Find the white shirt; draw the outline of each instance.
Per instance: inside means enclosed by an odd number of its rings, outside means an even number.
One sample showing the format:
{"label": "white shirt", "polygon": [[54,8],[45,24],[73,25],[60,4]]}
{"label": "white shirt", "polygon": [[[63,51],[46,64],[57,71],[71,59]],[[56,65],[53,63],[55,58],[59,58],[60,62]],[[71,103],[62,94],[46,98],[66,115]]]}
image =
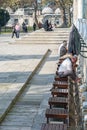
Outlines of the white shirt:
{"label": "white shirt", "polygon": [[64,76],[65,75],[69,73],[72,73],[72,63],[70,59],[68,58],[66,58],[61,64],[58,70],[58,72],[64,72]]}
{"label": "white shirt", "polygon": [[18,25],[15,26],[16,31],[20,31],[20,26]]}

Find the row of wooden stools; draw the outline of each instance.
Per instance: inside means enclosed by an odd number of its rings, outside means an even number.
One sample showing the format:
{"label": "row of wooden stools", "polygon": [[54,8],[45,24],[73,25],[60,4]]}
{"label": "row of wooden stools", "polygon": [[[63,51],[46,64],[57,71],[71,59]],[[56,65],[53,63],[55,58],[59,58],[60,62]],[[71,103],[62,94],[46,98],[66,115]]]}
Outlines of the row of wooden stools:
{"label": "row of wooden stools", "polygon": [[46,109],[45,115],[47,119],[47,123],[42,124],[41,130],[67,130],[67,129],[69,122],[69,101],[68,86],[68,77],[60,78],[56,72],[56,74],[54,78],[53,86],[51,90],[51,95],[52,95],[48,100],[49,108]]}

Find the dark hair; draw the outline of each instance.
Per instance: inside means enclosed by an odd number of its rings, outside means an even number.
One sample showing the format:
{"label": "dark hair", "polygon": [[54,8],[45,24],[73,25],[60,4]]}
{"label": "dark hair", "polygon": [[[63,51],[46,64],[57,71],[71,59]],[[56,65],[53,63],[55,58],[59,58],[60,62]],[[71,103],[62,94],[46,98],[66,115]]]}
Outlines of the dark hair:
{"label": "dark hair", "polygon": [[67,46],[67,41],[65,39],[63,42],[64,47],[65,46]]}

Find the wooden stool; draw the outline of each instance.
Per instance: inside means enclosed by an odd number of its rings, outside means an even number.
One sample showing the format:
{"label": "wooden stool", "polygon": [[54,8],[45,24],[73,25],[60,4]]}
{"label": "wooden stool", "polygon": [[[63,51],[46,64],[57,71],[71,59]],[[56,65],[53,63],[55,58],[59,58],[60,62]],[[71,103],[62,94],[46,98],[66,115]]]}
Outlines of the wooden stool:
{"label": "wooden stool", "polygon": [[64,81],[68,82],[68,77],[64,77],[60,78],[57,74],[54,79],[56,80],[54,81]]}
{"label": "wooden stool", "polygon": [[47,119],[47,123],[49,123],[49,118],[51,118],[61,120],[66,124],[68,123],[67,119],[68,117],[68,113],[66,109],[46,109],[46,111],[45,115]]}
{"label": "wooden stool", "polygon": [[50,106],[51,109],[53,105],[54,106],[55,106],[63,108],[67,108],[68,102],[68,98],[62,97],[50,97],[48,101],[48,102]]}
{"label": "wooden stool", "polygon": [[54,81],[53,84],[53,88],[58,88],[67,89],[68,87],[68,82],[66,81]]}
{"label": "wooden stool", "polygon": [[63,97],[67,97],[68,95],[68,89],[59,89],[55,88],[57,89],[52,89],[51,93],[53,97],[56,96]]}
{"label": "wooden stool", "polygon": [[41,127],[41,130],[67,130],[67,125],[65,124],[49,124],[43,123]]}

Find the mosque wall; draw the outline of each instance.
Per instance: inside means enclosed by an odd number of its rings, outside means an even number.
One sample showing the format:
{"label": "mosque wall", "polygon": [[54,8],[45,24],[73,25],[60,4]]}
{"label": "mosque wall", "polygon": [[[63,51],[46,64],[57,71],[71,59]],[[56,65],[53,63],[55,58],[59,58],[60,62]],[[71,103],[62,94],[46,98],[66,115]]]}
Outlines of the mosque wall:
{"label": "mosque wall", "polygon": [[[34,21],[35,21],[34,18],[34,13],[33,9],[31,9],[31,13],[29,14],[28,15],[29,10],[27,9],[25,10],[24,8],[20,8],[13,13],[9,13],[10,15],[10,19],[7,24],[6,26],[11,27],[13,24],[18,22],[18,24],[19,22],[21,26],[24,21],[26,24],[26,25],[31,26],[32,26]],[[45,23],[43,22],[47,19],[53,23],[51,24],[54,24],[58,26],[61,24],[62,24],[61,15],[61,10],[58,8],[53,11],[53,9],[49,7],[45,7],[42,11],[42,12],[38,10],[37,12],[37,16],[38,22]]]}

